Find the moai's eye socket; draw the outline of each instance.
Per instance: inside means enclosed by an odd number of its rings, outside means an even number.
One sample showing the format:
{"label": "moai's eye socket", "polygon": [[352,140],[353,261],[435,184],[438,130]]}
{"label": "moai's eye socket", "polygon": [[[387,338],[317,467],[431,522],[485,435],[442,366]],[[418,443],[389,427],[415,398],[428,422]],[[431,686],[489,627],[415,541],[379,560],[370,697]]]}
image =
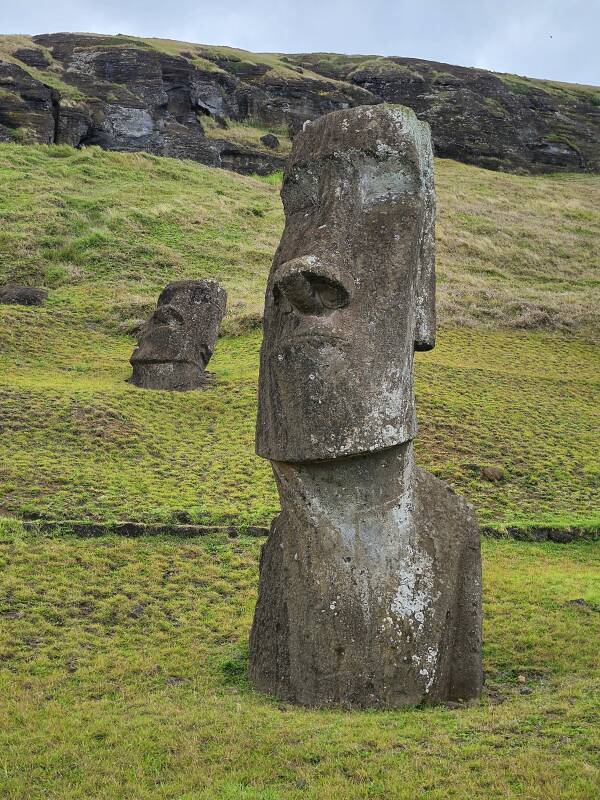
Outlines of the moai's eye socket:
{"label": "moai's eye socket", "polygon": [[151,319],[158,325],[166,325],[172,328],[178,328],[184,326],[184,319],[181,313],[171,306],[163,304],[158,306]]}
{"label": "moai's eye socket", "polygon": [[321,279],[317,276],[312,276],[312,282],[309,278],[309,283],[312,283],[313,289],[320,299],[325,309],[333,310],[344,307],[349,302],[348,293],[344,287],[338,282],[324,278]]}
{"label": "moai's eye socket", "polygon": [[309,211],[318,206],[318,185],[315,177],[303,172],[293,172],[284,182],[282,190],[282,199],[285,211],[288,215],[297,213],[303,211]]}

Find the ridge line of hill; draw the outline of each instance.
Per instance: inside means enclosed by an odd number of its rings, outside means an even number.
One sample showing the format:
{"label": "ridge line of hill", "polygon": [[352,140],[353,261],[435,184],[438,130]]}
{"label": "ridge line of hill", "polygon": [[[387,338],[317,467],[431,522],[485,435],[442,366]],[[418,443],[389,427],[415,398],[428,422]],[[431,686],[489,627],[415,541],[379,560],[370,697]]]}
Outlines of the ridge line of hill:
{"label": "ridge line of hill", "polygon": [[[282,167],[293,136],[305,121],[347,106],[388,102],[407,105],[431,125],[436,155],[492,169],[525,173],[600,171],[600,88],[535,79],[413,58],[349,55],[325,53],[300,54],[252,53],[234,48],[119,35],[57,33],[34,36],[0,36],[0,141],[81,145],[97,144],[108,150],[142,151],[196,161],[245,173],[267,174]],[[277,135],[278,143],[262,141],[267,132]]]}

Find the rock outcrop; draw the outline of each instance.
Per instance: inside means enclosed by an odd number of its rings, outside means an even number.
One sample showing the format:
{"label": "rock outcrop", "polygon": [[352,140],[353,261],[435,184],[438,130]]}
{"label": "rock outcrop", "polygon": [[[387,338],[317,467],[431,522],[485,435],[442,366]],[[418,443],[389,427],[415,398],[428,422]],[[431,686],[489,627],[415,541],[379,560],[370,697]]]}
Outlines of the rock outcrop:
{"label": "rock outcrop", "polygon": [[[97,145],[109,150],[144,151],[158,155],[192,159],[211,166],[223,167],[245,173],[267,174],[282,167],[283,159],[277,155],[223,139],[207,137],[202,126],[202,115],[231,115],[232,111],[223,101],[236,87],[238,82],[226,75],[216,75],[196,68],[186,58],[167,55],[143,44],[104,45],[105,37],[59,34],[35,37],[34,41],[41,49],[27,49],[28,63],[35,60],[31,54],[38,51],[40,64],[46,53],[51,54],[51,66],[46,69],[50,86],[44,83],[44,71],[38,67],[34,77],[29,73],[25,62],[0,60],[0,141],[15,141],[66,144],[74,146]],[[58,79],[63,88],[55,88]]]}
{"label": "rock outcrop", "polygon": [[41,306],[46,300],[48,293],[45,289],[15,284],[6,284],[0,287],[0,304],[34,306]]}
{"label": "rock outcrop", "polygon": [[0,60],[0,141],[28,141],[45,144],[55,143],[57,139],[57,120],[60,95],[56,90],[35,79],[22,67],[15,63]]}
{"label": "rock outcrop", "polygon": [[258,455],[272,461],[282,509],[261,554],[259,595],[250,640],[249,675],[256,688],[283,699],[311,706],[389,707],[477,697],[481,690],[481,569],[478,530],[471,508],[443,483],[414,466],[412,443],[416,433],[412,370],[414,349],[429,350],[435,343],[434,196],[432,148],[428,126],[405,107],[382,105],[336,112],[311,123],[296,138],[285,170],[282,194],[286,223],[267,284],[260,370],[256,447]]}
{"label": "rock outcrop", "polygon": [[436,155],[494,169],[517,170],[531,172],[600,170],[600,89],[535,80],[446,64],[400,57],[356,60],[314,55],[298,56],[297,60],[315,70],[361,87],[387,102],[404,104],[412,108],[420,119],[427,121],[431,127]]}
{"label": "rock outcrop", "polygon": [[260,140],[264,145],[270,149],[277,149],[279,146],[279,141],[277,137],[272,134],[268,133],[262,136]]}
{"label": "rock outcrop", "polygon": [[[227,120],[289,130],[292,137],[306,122],[333,111],[361,105],[390,102],[408,105],[431,126],[436,154],[494,169],[530,172],[600,170],[600,89],[535,80],[414,59],[311,54],[259,56],[231,49],[156,40],[65,33],[35,36],[26,47],[21,36],[11,49],[9,37],[0,57],[0,141],[51,142],[79,145],[96,144],[108,149],[137,151],[190,159],[243,172],[264,174],[283,167],[284,159],[265,142],[260,146],[227,135]],[[210,120],[211,131],[203,123]]]}

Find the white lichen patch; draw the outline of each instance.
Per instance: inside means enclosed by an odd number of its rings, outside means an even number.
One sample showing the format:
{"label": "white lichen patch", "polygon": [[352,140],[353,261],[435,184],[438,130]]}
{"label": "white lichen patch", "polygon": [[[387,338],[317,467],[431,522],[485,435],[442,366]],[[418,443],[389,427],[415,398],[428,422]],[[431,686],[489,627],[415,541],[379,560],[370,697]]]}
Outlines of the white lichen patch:
{"label": "white lichen patch", "polygon": [[420,671],[420,675],[428,679],[425,687],[425,692],[428,693],[435,679],[436,669],[438,656],[438,652],[437,648],[429,647],[425,656],[425,666]]}
{"label": "white lichen patch", "polygon": [[380,163],[365,164],[359,179],[359,193],[363,207],[367,208],[377,203],[392,203],[408,194],[416,196],[418,186],[416,174],[410,165],[398,163],[393,171]]}
{"label": "white lichen patch", "polygon": [[433,586],[433,559],[426,553],[417,551],[409,548],[401,566],[399,573],[400,581],[390,605],[390,612],[394,617],[404,620],[418,631],[423,627],[427,612],[433,612],[434,593]]}
{"label": "white lichen patch", "polygon": [[398,151],[385,142],[378,139],[376,143],[376,150],[377,154],[382,157],[398,156]]}

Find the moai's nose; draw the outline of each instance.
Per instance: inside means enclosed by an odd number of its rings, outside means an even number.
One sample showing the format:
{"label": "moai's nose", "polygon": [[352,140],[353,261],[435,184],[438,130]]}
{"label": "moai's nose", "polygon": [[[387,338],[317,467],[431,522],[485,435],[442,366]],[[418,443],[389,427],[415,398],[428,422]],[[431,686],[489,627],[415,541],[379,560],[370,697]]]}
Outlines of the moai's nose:
{"label": "moai's nose", "polygon": [[329,314],[338,309],[345,307],[350,302],[350,293],[339,277],[312,256],[305,256],[287,262],[279,268],[273,291],[274,299],[276,303],[286,300],[300,314],[321,316]]}

